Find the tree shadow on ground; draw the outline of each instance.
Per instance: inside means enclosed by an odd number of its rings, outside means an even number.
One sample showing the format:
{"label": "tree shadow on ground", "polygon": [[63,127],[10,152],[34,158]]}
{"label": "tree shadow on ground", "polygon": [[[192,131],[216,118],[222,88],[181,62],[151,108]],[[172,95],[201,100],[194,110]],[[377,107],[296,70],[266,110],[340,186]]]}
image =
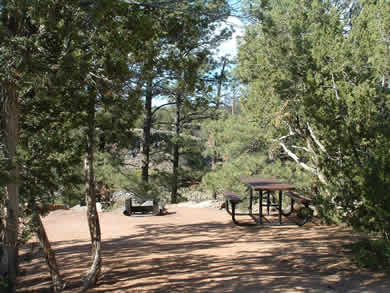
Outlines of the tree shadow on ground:
{"label": "tree shadow on ground", "polygon": [[[99,282],[98,287],[88,292],[245,292],[389,292],[390,282],[388,277],[373,278],[372,273],[358,270],[347,261],[346,256],[349,252],[343,248],[345,244],[356,240],[356,237],[335,227],[312,227],[305,228],[289,227],[238,227],[231,224],[214,222],[182,225],[170,224],[144,224],[136,225],[140,232],[113,239],[103,240],[103,276]],[[89,243],[77,241],[53,242],[59,264],[62,268],[64,277],[68,284],[67,292],[75,292],[81,284],[80,278],[86,271],[90,262]],[[42,258],[36,258],[23,264],[24,276],[21,281],[19,292],[50,292],[50,281],[45,264]]]}

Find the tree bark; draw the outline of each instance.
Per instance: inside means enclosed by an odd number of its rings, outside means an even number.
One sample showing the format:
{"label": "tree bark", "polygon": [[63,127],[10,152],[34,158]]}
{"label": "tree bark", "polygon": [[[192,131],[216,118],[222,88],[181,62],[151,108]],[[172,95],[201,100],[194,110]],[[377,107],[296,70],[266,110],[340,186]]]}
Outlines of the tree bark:
{"label": "tree bark", "polygon": [[7,184],[7,191],[8,197],[6,207],[6,236],[5,245],[8,256],[8,264],[9,292],[16,292],[16,283],[18,267],[18,220],[19,212],[18,208],[19,196],[18,184],[17,181],[19,177],[19,172],[16,157],[16,152],[18,141],[19,115],[18,100],[15,86],[9,85],[5,92],[6,96],[5,109],[3,109],[5,121],[5,128],[6,138],[8,157],[14,168],[9,172],[13,178],[13,183]]}
{"label": "tree bark", "polygon": [[173,157],[172,161],[173,169],[172,187],[171,194],[171,203],[177,203],[178,201],[177,191],[178,189],[178,179],[179,165],[180,147],[179,140],[181,133],[181,97],[180,95],[176,97],[176,107],[175,128],[175,140],[173,146]]}
{"label": "tree bark", "polygon": [[4,276],[8,271],[8,256],[7,251],[5,247],[5,207],[3,206],[3,202],[0,201],[0,276]]}
{"label": "tree bark", "polygon": [[40,217],[38,213],[34,212],[33,217],[33,221],[36,228],[36,233],[39,240],[42,248],[44,252],[45,259],[48,266],[52,281],[53,293],[61,292],[65,288],[65,284],[60,274],[57,264],[54,251],[52,249],[49,241],[44,227]]}
{"label": "tree bark", "polygon": [[290,158],[291,158],[304,169],[308,171],[317,176],[317,177],[320,181],[322,183],[327,186],[327,182],[324,175],[318,169],[311,167],[302,161],[301,160],[296,154],[289,150],[287,146],[283,142],[279,140],[279,144]]}
{"label": "tree bark", "polygon": [[145,98],[145,116],[143,130],[143,144],[142,151],[143,155],[142,168],[142,180],[144,183],[148,183],[149,179],[150,152],[151,142],[152,115],[153,116],[152,110],[153,88],[153,79],[151,78],[147,81],[147,86]]}
{"label": "tree bark", "polygon": [[225,76],[225,69],[227,64],[227,60],[228,59],[224,58],[220,74],[218,78],[217,99],[216,97],[216,108],[217,110],[220,108],[222,93],[222,87]]}
{"label": "tree bark", "polygon": [[[219,110],[221,102],[222,91],[222,87],[224,79],[225,73],[225,68],[227,63],[227,59],[223,59],[223,63],[221,71],[218,80],[218,84],[216,102],[216,110]],[[213,149],[212,162],[212,171],[215,172],[217,168],[218,155],[219,155],[216,149],[217,145],[216,136],[214,133],[213,145],[214,151]],[[217,194],[215,189],[213,189],[212,196],[215,200],[217,198]],[[218,120],[218,115],[217,113],[216,120]]]}
{"label": "tree bark", "polygon": [[[212,172],[216,172],[217,168],[217,164],[218,154],[215,148],[217,147],[216,143],[216,139],[214,136],[214,146],[213,144],[214,149],[212,157]],[[213,199],[217,199],[217,193],[215,189],[216,188],[213,188],[212,195]]]}
{"label": "tree bark", "polygon": [[96,102],[95,97],[90,96],[90,99],[88,113],[88,135],[87,156],[87,160],[85,161],[86,181],[88,184],[88,189],[86,195],[87,211],[87,215],[90,234],[92,247],[91,250],[92,264],[85,278],[84,278],[82,290],[84,291],[96,285],[96,284],[101,272],[101,266],[102,262],[101,257],[101,233],[99,219],[96,206],[95,177],[94,179],[94,163],[95,141],[95,126],[96,128],[95,112]]}

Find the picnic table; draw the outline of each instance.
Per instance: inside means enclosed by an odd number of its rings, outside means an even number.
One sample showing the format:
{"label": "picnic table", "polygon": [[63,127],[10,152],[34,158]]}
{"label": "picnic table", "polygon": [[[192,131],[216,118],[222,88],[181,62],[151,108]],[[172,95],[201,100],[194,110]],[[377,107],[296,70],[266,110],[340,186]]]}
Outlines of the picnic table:
{"label": "picnic table", "polygon": [[[295,202],[299,202],[308,208],[309,204],[311,204],[311,200],[297,194],[292,191],[295,190],[295,186],[281,182],[281,180],[274,178],[268,178],[255,176],[253,177],[244,177],[239,180],[248,186],[249,194],[249,198],[248,213],[236,213],[236,205],[242,201],[241,197],[237,194],[233,192],[225,192],[224,194],[226,201],[225,207],[228,213],[232,215],[233,222],[238,225],[243,225],[235,219],[235,215],[250,215],[255,221],[254,225],[282,225],[282,216],[289,216],[293,211]],[[264,205],[267,210],[267,215],[270,215],[270,208],[273,207],[278,210],[278,223],[269,222],[265,217],[263,210]],[[283,204],[283,195],[289,196],[291,200],[290,209],[288,212],[283,211],[282,202]],[[257,219],[253,212],[253,204],[255,200],[258,200],[259,207]],[[303,225],[309,220],[309,216],[300,223],[297,225]],[[233,209],[230,212],[229,208],[229,203]]]}

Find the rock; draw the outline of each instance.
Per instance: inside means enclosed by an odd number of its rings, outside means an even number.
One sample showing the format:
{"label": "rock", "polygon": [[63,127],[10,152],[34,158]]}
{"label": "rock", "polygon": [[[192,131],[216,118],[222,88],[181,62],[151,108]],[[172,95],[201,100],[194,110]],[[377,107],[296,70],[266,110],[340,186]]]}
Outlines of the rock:
{"label": "rock", "polygon": [[149,200],[145,201],[145,202],[140,205],[142,206],[153,206],[153,201],[152,200]]}
{"label": "rock", "polygon": [[112,200],[115,203],[123,203],[128,199],[132,198],[133,199],[133,203],[137,204],[141,204],[143,201],[143,200],[131,192],[122,191],[118,191],[113,193]]}
{"label": "rock", "polygon": [[184,202],[177,204],[178,207],[182,207],[199,208],[215,208],[219,209],[221,206],[221,202],[216,200],[207,200],[205,201],[198,202],[190,201]]}
{"label": "rock", "polygon": [[80,210],[86,210],[86,206],[77,205],[75,206],[74,206],[70,209],[73,210],[77,210],[75,211]]}
{"label": "rock", "polygon": [[[73,207],[72,206],[71,210],[81,211],[84,210],[86,211],[87,210],[87,206],[83,206],[77,205]],[[98,202],[96,204],[97,211],[100,212],[102,211],[102,204]]]}

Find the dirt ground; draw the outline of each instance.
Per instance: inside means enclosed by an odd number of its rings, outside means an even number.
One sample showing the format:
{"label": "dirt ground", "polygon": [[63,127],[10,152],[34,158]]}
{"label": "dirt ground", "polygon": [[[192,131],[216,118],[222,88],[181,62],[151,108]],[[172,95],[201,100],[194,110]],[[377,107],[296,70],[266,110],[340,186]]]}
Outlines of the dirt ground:
{"label": "dirt ground", "polygon": [[[390,275],[359,270],[346,258],[350,252],[343,246],[358,238],[346,228],[323,226],[311,223],[301,227],[294,225],[260,227],[242,227],[232,224],[231,217],[223,210],[208,208],[189,208],[170,206],[168,216],[123,216],[122,210],[100,213],[100,218],[103,241],[103,274],[97,288],[88,292],[221,292],[384,292],[390,292]],[[68,286],[66,292],[78,292],[82,277],[87,271],[90,261],[89,248],[89,235],[85,211],[54,211],[43,220],[57,257],[57,260]],[[50,292],[50,281],[47,267],[42,256],[36,253],[32,257],[29,249],[23,249],[22,254],[20,285],[18,292]]]}

